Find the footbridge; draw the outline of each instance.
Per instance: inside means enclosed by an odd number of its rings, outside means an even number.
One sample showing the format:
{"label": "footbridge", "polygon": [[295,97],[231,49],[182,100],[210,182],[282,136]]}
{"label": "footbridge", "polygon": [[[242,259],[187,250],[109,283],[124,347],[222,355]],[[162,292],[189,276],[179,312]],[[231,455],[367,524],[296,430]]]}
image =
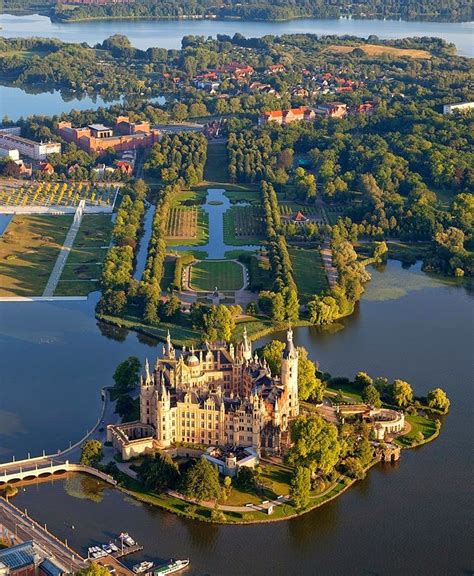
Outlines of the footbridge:
{"label": "footbridge", "polygon": [[115,486],[117,483],[111,476],[101,471],[86,465],[70,462],[69,460],[61,461],[51,456],[39,456],[41,457],[32,458],[0,464],[0,485],[8,483],[13,483],[51,476],[58,475],[69,472],[82,472],[96,477],[106,482]]}

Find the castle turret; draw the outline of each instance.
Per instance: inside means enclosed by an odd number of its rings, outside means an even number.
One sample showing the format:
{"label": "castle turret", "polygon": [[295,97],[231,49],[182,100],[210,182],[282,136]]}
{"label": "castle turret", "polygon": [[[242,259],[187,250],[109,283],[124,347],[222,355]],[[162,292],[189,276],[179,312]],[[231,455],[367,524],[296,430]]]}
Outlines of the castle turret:
{"label": "castle turret", "polygon": [[244,360],[251,360],[252,358],[252,346],[250,340],[249,340],[246,327],[245,326],[243,331],[242,348],[242,356]]}
{"label": "castle turret", "polygon": [[293,333],[291,327],[287,330],[287,342],[282,356],[281,375],[281,382],[287,392],[288,404],[288,415],[290,419],[298,416],[299,412],[298,387],[298,351],[294,345],[293,338]]}
{"label": "castle turret", "polygon": [[[168,359],[175,359],[175,350],[172,344],[169,330],[168,329],[167,336],[165,345],[163,348],[163,356]],[[184,352],[184,348],[183,346],[183,350]]]}

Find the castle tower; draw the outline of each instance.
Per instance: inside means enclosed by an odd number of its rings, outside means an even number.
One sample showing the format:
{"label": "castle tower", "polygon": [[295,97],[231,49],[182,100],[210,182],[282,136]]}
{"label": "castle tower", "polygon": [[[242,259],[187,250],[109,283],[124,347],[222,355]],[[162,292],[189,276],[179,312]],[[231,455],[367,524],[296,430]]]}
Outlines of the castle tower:
{"label": "castle tower", "polygon": [[170,393],[167,389],[165,383],[164,377],[162,374],[161,379],[160,391],[157,395],[157,402],[156,421],[153,422],[156,432],[156,437],[159,442],[161,447],[164,448],[169,447],[172,441],[171,405],[171,400]]}
{"label": "castle tower", "polygon": [[145,360],[145,374],[141,376],[140,385],[140,421],[145,424],[154,424],[154,403],[153,401],[155,389],[154,381],[150,373],[148,359]]}
{"label": "castle tower", "polygon": [[281,382],[287,392],[288,402],[288,418],[296,418],[299,414],[298,385],[298,352],[293,341],[293,333],[290,326],[287,332],[287,339],[286,346],[283,352],[281,370]]}
{"label": "castle tower", "polygon": [[249,340],[246,327],[245,326],[243,331],[242,348],[242,356],[244,360],[251,360],[252,358],[252,346],[250,340]]}
{"label": "castle tower", "polygon": [[[166,342],[164,346],[163,347],[163,354],[164,358],[169,359],[175,359],[175,350],[172,344],[169,330],[168,329],[167,335]],[[183,346],[183,350],[184,352],[184,348]]]}

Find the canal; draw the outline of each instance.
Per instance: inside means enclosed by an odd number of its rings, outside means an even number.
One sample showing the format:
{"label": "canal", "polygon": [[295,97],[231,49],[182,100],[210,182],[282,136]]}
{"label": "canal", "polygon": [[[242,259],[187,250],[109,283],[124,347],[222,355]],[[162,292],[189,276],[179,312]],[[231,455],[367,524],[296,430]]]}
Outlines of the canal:
{"label": "canal", "polygon": [[[473,319],[472,294],[467,287],[423,274],[418,265],[407,270],[392,260],[386,267],[371,270],[373,278],[356,313],[327,332],[304,328],[295,331],[296,343],[305,345],[323,370],[352,377],[357,371],[409,380],[418,395],[439,385],[446,390],[453,404],[437,441],[404,454],[398,465],[379,466],[336,501],[294,520],[263,526],[216,526],[185,520],[136,502],[122,493],[82,476],[27,486],[15,499],[16,505],[27,508],[31,514],[83,552],[95,541],[106,541],[125,529],[145,545],[143,558],[191,557],[191,575],[323,574],[444,575],[467,573],[472,567],[470,526],[472,519],[471,476],[472,384],[473,364],[472,347]],[[96,325],[93,300],[83,303],[0,303],[0,349],[2,357],[2,375],[0,385],[0,451],[2,460],[45,449],[51,452],[80,437],[98,416],[100,387],[109,384],[116,364],[131,353],[152,360],[158,351],[156,343],[122,331],[112,331]],[[142,560],[139,554],[131,562]]]}

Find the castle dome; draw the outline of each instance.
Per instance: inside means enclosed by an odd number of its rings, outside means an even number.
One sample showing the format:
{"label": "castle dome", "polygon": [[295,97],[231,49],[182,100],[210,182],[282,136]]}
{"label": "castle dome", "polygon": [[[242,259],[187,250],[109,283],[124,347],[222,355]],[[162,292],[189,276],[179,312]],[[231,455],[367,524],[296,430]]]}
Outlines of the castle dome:
{"label": "castle dome", "polygon": [[195,366],[199,364],[199,360],[197,356],[195,354],[191,354],[191,355],[187,357],[186,362],[187,365],[190,366]]}

